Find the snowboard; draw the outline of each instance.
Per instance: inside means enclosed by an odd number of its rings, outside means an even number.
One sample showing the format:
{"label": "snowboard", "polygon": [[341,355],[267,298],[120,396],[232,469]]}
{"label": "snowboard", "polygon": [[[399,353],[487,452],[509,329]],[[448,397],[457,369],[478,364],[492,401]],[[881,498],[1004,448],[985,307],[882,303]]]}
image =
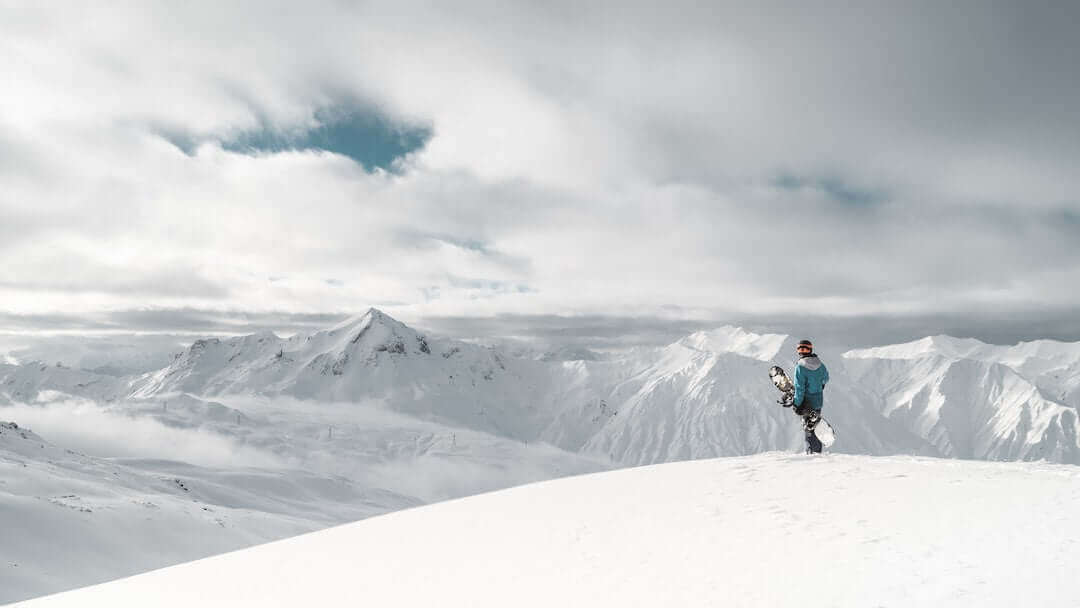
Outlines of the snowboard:
{"label": "snowboard", "polygon": [[[772,366],[769,371],[769,375],[774,385],[783,395],[778,402],[785,407],[792,407],[794,402],[795,385],[780,366]],[[824,448],[830,448],[835,443],[835,433],[832,427],[824,417],[818,417],[817,421],[810,427]]]}

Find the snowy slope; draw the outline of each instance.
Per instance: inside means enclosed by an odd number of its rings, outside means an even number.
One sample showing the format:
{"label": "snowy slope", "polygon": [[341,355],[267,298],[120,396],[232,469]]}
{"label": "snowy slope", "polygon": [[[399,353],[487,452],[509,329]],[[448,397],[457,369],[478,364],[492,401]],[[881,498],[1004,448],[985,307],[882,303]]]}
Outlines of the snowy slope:
{"label": "snowy slope", "polygon": [[308,474],[245,469],[217,470],[166,461],[121,463],[92,457],[53,445],[30,430],[8,423],[0,423],[0,519],[5,525],[4,540],[0,545],[0,603],[90,584],[285,537],[417,504],[417,500],[387,494],[370,493],[350,482]]}
{"label": "snowy slope", "polygon": [[192,339],[179,335],[139,334],[73,335],[69,334],[24,336],[0,334],[0,353],[7,353],[0,359],[12,363],[25,363],[40,361],[53,365],[59,362],[64,366],[116,376],[133,375],[156,370],[168,365],[176,353],[181,351]]}
{"label": "snowy slope", "polygon": [[0,364],[0,404],[35,402],[43,391],[64,393],[71,395],[77,395],[102,401],[112,401],[126,396],[130,390],[129,382],[122,378],[56,365],[49,365],[39,362],[30,362],[22,365]]}
{"label": "snowy slope", "polygon": [[0,520],[7,527],[0,548],[0,603],[92,584],[412,506],[564,475],[604,469],[604,465],[541,444],[526,444],[467,429],[448,427],[365,406],[258,400],[233,402],[236,408],[175,395],[166,402],[131,401],[104,406],[88,403],[43,403],[17,408],[0,408],[0,415],[15,413],[60,437],[63,443],[98,452],[97,456],[57,446],[22,426],[0,426]]}
{"label": "snowy slope", "polygon": [[1071,581],[1080,557],[1080,520],[1074,514],[1080,499],[1080,469],[1062,465],[989,463],[903,457],[878,458],[836,455],[815,458],[773,453],[750,457],[675,463],[551,481],[409,510],[23,604],[36,608],[243,606],[544,606],[884,606],[1075,606],[1079,595]]}

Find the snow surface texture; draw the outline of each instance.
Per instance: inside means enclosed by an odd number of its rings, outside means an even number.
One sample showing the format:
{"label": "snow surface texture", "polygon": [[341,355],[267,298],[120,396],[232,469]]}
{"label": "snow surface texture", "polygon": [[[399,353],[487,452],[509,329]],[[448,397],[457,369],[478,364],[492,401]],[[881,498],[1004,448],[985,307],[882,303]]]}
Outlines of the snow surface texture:
{"label": "snow surface texture", "polygon": [[1080,520],[1074,514],[1080,499],[1080,469],[1070,466],[1024,463],[989,463],[906,457],[810,456],[775,454],[658,465],[545,482],[405,511],[27,603],[36,608],[228,606],[232,607],[341,606],[743,606],[747,607],[1076,606],[1080,596],[1072,581],[1080,555]]}
{"label": "snow surface texture", "polygon": [[[0,547],[0,604],[108,580],[412,506],[563,475],[599,470],[605,467],[546,445],[528,445],[464,429],[452,429],[360,405],[347,409],[326,404],[314,408],[301,403],[244,403],[247,415],[221,411],[200,401],[172,398],[166,411],[156,404],[126,403],[121,416],[89,404],[43,409],[37,415],[56,414],[76,425],[41,419],[68,433],[69,443],[89,435],[90,441],[80,448],[107,452],[145,441],[161,445],[138,445],[136,451],[163,450],[160,458],[102,458],[54,445],[26,429],[9,424],[0,426],[0,520],[6,527]],[[203,420],[197,429],[182,426],[193,417]],[[201,461],[192,465],[177,458]]]}
{"label": "snow surface texture", "polygon": [[[123,376],[40,363],[0,364],[0,419],[19,422],[0,435],[0,522],[20,522],[0,546],[0,603],[94,583],[408,507],[546,479],[631,465],[803,449],[799,419],[775,404],[778,394],[766,374],[773,363],[791,370],[795,339],[728,327],[696,333],[665,347],[601,355],[514,356],[498,349],[425,336],[374,309],[328,330],[282,339],[268,332],[238,338],[198,340],[159,371]],[[1080,463],[1077,410],[1080,405],[1080,345],[1045,341],[1002,347],[938,336],[907,344],[821,355],[832,373],[824,411],[838,433],[835,453]]]}

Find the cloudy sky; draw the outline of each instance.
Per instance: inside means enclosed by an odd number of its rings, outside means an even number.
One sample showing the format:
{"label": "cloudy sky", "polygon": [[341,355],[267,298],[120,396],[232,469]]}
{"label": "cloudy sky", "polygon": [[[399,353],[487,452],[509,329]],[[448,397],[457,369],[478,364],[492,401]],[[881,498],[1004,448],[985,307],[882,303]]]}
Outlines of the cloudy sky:
{"label": "cloudy sky", "polygon": [[1074,30],[1080,14],[1075,3],[953,2],[811,3],[475,2],[394,2],[113,2],[91,8],[81,3],[4,2],[0,14],[0,318],[8,328],[89,327],[103,319],[136,319],[144,328],[168,329],[190,317],[279,315],[294,319],[323,319],[376,306],[404,319],[606,317],[704,321],[738,318],[1007,318],[1041,328],[1028,337],[1055,334],[1053,319],[1074,319],[1080,274],[1080,44]]}

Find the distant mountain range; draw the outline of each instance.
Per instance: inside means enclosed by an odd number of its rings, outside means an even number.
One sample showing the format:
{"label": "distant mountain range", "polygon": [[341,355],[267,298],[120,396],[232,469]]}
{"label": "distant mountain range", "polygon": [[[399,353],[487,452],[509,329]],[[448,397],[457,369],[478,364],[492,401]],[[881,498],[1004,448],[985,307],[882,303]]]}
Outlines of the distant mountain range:
{"label": "distant mountain range", "polygon": [[[181,395],[227,402],[230,395],[286,396],[316,402],[373,402],[394,412],[525,442],[545,442],[571,452],[609,459],[616,464],[641,464],[713,456],[744,455],[770,450],[798,450],[802,441],[796,418],[775,404],[776,393],[765,374],[772,363],[792,368],[794,340],[783,334],[757,334],[730,327],[695,333],[663,348],[638,349],[606,357],[517,357],[494,348],[426,336],[373,308],[367,313],[325,330],[283,339],[269,332],[228,339],[199,339],[167,366],[149,374],[119,377],[40,364],[0,366],[0,402],[34,401],[43,390],[102,400],[149,400]],[[834,451],[877,455],[901,453],[990,460],[1042,460],[1080,464],[1077,409],[1080,404],[1080,344],[1040,341],[1007,347],[984,344],[976,340],[936,336],[909,343],[822,355],[832,374],[824,411],[840,435]]]}

